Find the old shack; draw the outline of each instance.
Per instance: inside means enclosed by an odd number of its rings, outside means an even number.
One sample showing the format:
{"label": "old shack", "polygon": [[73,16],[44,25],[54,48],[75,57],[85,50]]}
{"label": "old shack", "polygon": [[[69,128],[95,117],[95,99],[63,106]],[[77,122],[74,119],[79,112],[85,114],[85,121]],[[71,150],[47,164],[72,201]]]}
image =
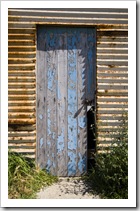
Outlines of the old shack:
{"label": "old shack", "polygon": [[[124,8],[106,8],[72,9],[68,8],[62,9],[18,9],[9,8],[8,13],[8,119],[8,134],[9,148],[14,151],[25,154],[35,159],[40,167],[46,168],[56,175],[65,176],[78,176],[87,170],[87,160],[91,159],[91,155],[97,144],[100,153],[112,142],[112,138],[117,137],[117,129],[121,124],[122,114],[127,112],[128,104],[128,9]],[[90,139],[88,124],[93,125],[96,136]]]}

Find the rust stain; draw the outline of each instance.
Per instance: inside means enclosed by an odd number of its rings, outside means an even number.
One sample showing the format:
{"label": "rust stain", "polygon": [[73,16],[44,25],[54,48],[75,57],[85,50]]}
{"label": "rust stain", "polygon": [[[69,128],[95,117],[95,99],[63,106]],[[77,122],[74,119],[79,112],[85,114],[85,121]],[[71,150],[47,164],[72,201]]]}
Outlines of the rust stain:
{"label": "rust stain", "polygon": [[114,65],[108,65],[109,68],[113,68],[117,66]]}

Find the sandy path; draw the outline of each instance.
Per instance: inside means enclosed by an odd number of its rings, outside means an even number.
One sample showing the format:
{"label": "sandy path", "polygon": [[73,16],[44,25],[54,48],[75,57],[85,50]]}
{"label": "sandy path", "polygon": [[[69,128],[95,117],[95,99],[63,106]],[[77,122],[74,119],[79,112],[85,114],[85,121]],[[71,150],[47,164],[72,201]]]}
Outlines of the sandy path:
{"label": "sandy path", "polygon": [[79,178],[68,178],[64,177],[66,178],[59,178],[59,181],[51,186],[43,188],[38,194],[37,192],[37,199],[99,199],[99,196],[94,194],[92,194],[91,190],[90,185],[86,183]]}

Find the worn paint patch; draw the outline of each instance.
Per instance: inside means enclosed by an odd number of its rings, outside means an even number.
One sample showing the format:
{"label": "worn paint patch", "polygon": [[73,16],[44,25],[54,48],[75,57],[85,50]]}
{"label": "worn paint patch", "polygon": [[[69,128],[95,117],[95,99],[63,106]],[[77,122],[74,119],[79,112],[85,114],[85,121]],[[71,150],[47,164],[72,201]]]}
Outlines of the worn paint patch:
{"label": "worn paint patch", "polygon": [[80,117],[78,117],[78,124],[80,128],[85,128],[86,126],[86,117],[84,116]]}
{"label": "worn paint patch", "polygon": [[74,176],[76,173],[76,155],[73,151],[69,151],[68,154],[69,159],[68,166],[68,176]]}
{"label": "worn paint patch", "polygon": [[51,135],[51,126],[50,113],[50,109],[48,109],[47,112],[48,120],[47,118],[47,122],[48,128],[47,126],[48,135]]}
{"label": "worn paint patch", "polygon": [[55,132],[53,132],[52,135],[53,141],[55,138]]}
{"label": "worn paint patch", "polygon": [[40,144],[40,148],[42,148],[44,142],[43,138],[40,138],[39,142]]}
{"label": "worn paint patch", "polygon": [[57,153],[61,153],[64,149],[64,131],[63,127],[61,133],[58,137],[57,140]]}
{"label": "worn paint patch", "polygon": [[51,142],[49,141],[47,141],[47,145],[50,146],[51,144]]}
{"label": "worn paint patch", "polygon": [[79,152],[78,154],[79,156],[78,169],[82,174],[83,171],[83,161],[82,156]]}
{"label": "worn paint patch", "polygon": [[53,167],[56,168],[56,165],[53,161]]}
{"label": "worn paint patch", "polygon": [[52,120],[48,119],[48,135],[51,135],[51,121]]}
{"label": "worn paint patch", "polygon": [[54,75],[55,75],[53,70],[49,69],[48,70],[48,89],[52,91],[53,91]]}
{"label": "worn paint patch", "polygon": [[87,167],[86,161],[86,157],[81,155],[81,153],[78,153],[79,159],[78,166],[78,170],[82,173],[86,171],[86,165]]}
{"label": "worn paint patch", "polygon": [[46,169],[48,173],[49,171],[50,173],[51,161],[49,158],[46,165]]}
{"label": "worn paint patch", "polygon": [[76,150],[77,146],[77,136],[75,136],[74,138],[73,136],[73,141],[69,141],[68,144],[68,149],[71,150]]}
{"label": "worn paint patch", "polygon": [[41,120],[43,119],[43,115],[41,113],[39,116],[40,121]]}
{"label": "worn paint patch", "polygon": [[77,107],[77,58],[76,39],[76,31],[75,29],[71,29],[67,32],[69,32],[67,40],[68,50],[68,160],[69,158],[68,167],[68,176],[71,176],[76,174],[76,157],[77,139],[77,120],[78,119],[74,118],[74,114],[76,113],[78,105]]}

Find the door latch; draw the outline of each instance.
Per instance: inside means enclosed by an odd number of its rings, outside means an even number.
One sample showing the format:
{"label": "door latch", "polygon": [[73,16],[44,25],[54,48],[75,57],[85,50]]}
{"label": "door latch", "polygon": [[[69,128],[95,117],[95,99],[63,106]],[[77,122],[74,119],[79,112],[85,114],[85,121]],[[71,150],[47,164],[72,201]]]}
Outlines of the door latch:
{"label": "door latch", "polygon": [[88,107],[89,106],[93,105],[94,99],[91,100],[85,99],[85,103]]}

